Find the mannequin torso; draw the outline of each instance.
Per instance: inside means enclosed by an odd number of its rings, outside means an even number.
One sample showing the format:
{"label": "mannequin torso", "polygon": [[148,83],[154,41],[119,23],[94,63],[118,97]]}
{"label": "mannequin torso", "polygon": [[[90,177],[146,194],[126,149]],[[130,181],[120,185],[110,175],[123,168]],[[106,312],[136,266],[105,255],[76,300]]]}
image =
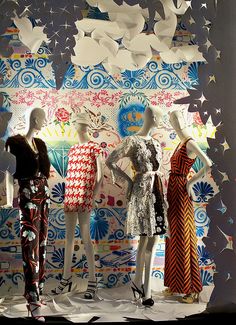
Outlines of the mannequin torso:
{"label": "mannequin torso", "polygon": [[[39,144],[37,148],[36,142],[34,136],[37,131],[40,131],[45,121],[45,111],[39,108],[32,109],[29,119],[29,128],[25,136],[18,135],[14,137],[12,137],[13,141],[7,141],[6,144],[7,150],[10,150],[11,143],[12,145],[13,155],[14,153],[14,147],[20,145],[23,150],[29,146],[34,154],[38,154],[39,150],[43,152],[43,157],[45,157],[44,165],[47,165],[45,173],[47,178],[49,175],[49,168],[50,164],[49,160],[47,156],[46,149],[45,145],[42,140],[38,139]],[[13,185],[14,184],[13,177],[10,173],[7,173],[6,178],[6,185],[7,203],[7,207],[12,207],[13,197],[14,190]],[[17,156],[21,157],[22,152],[17,153],[16,149]],[[42,142],[42,146],[40,146],[41,144]],[[11,140],[11,138],[8,139]],[[27,157],[22,157],[25,158]]]}
{"label": "mannequin torso", "polygon": [[[212,163],[205,153],[201,150],[197,143],[192,139],[190,130],[189,129],[187,125],[182,112],[180,111],[175,110],[170,113],[170,122],[172,126],[176,132],[180,140],[180,143],[178,147],[179,149],[185,142],[186,144],[186,148],[187,156],[191,159],[195,159],[197,156],[203,162],[204,166],[199,172],[193,175],[191,179],[187,182],[186,186],[188,194],[191,195],[193,183],[197,181],[203,177],[210,169],[212,165]],[[186,140],[191,139],[188,141]]]}

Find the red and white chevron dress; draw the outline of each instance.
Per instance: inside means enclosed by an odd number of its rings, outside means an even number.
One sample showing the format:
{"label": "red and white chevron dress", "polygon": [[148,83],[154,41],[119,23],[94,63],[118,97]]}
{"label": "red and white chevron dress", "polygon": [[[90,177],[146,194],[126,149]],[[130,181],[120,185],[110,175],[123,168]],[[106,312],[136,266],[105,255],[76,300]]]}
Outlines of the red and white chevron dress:
{"label": "red and white chevron dress", "polygon": [[202,284],[200,276],[197,248],[197,240],[193,205],[186,188],[187,176],[195,160],[188,157],[186,150],[186,145],[190,138],[179,148],[177,148],[171,158],[171,171],[168,184],[167,197],[169,206],[167,214],[170,233],[170,238],[166,238],[165,264],[164,275],[164,286],[169,287],[172,292],[177,293],[189,294],[194,292],[199,293],[202,289]]}
{"label": "red and white chevron dress", "polygon": [[76,144],[71,147],[68,154],[69,159],[67,173],[65,183],[64,212],[89,212],[93,209],[94,190],[96,174],[97,170],[96,163],[96,159],[98,155],[102,152],[102,150],[98,143],[91,141],[83,144]]}

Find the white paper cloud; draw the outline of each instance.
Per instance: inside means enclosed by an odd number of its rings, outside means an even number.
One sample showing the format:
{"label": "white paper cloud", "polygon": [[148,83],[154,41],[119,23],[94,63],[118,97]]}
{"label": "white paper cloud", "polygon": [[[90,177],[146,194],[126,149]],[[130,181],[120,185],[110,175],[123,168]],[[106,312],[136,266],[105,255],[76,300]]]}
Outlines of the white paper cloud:
{"label": "white paper cloud", "polygon": [[[152,34],[147,34],[143,32],[146,18],[148,14],[148,9],[142,9],[139,5],[129,6],[125,2],[120,7],[111,0],[87,0],[88,4],[94,7],[98,7],[101,12],[107,12],[111,21],[85,18],[75,22],[78,33],[75,37],[76,43],[74,50],[74,55],[71,55],[71,62],[77,65],[86,66],[96,65],[103,62],[105,68],[111,73],[126,69],[131,70],[136,70],[144,67],[154,54],[159,53],[161,58],[167,63],[176,63],[182,61],[192,62],[204,60],[196,45],[188,45],[180,47],[172,47],[173,39],[176,30],[177,22],[177,15],[183,15],[189,6],[185,0],[179,0],[176,8],[172,0],[161,0],[164,7],[165,19],[162,19],[157,12],[156,17],[157,21],[154,25]],[[47,38],[43,31],[43,27],[33,27],[29,19],[25,17],[19,19],[17,17],[13,20],[20,31],[19,36],[22,42],[29,48],[32,53],[36,53],[43,41],[47,42]]]}
{"label": "white paper cloud", "polygon": [[24,44],[28,47],[32,54],[33,53],[37,53],[38,50],[43,42],[43,41],[48,42],[47,36],[43,33],[43,31],[44,27],[37,27],[37,26],[33,28],[31,21],[26,17],[21,18],[15,17],[14,19],[14,23],[19,30],[19,38],[23,44]]}

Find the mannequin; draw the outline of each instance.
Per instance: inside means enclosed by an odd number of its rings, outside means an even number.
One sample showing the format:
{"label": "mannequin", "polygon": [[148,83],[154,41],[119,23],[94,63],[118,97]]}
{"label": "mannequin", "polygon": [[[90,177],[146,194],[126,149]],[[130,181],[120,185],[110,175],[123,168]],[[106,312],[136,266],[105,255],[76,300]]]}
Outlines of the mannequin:
{"label": "mannequin", "polygon": [[[157,243],[158,235],[164,234],[166,230],[164,214],[164,201],[162,185],[160,177],[161,174],[159,170],[161,165],[162,157],[162,152],[161,147],[158,141],[151,137],[151,133],[156,126],[157,128],[162,116],[162,111],[156,107],[148,106],[145,111],[143,117],[144,122],[142,127],[135,135],[127,137],[122,141],[121,145],[112,152],[106,161],[106,165],[111,169],[112,173],[128,182],[127,191],[127,197],[128,201],[126,227],[126,233],[140,236],[137,252],[135,280],[131,284],[135,299],[141,299],[143,306],[152,306],[154,302],[151,296],[151,277],[153,261],[155,256],[155,244]],[[136,172],[135,176],[133,180],[117,166],[116,162],[125,157],[129,157],[133,165]],[[143,281],[144,265],[145,269],[144,282]]]}
{"label": "mannequin", "polygon": [[52,290],[52,294],[59,294],[66,291],[70,292],[72,284],[71,267],[74,244],[74,236],[77,219],[80,226],[80,232],[85,249],[89,273],[87,290],[84,294],[84,299],[94,299],[97,289],[97,283],[95,273],[95,267],[94,250],[90,234],[90,217],[92,209],[94,205],[95,199],[101,184],[103,176],[101,155],[102,151],[98,143],[91,141],[88,131],[90,122],[86,113],[78,113],[77,120],[75,126],[78,134],[79,144],[72,146],[69,152],[69,160],[66,181],[64,206],[66,229],[66,240],[64,264],[64,269],[62,279],[58,287]]}
{"label": "mannequin", "polygon": [[[198,300],[199,294],[202,289],[197,252],[197,241],[194,218],[194,211],[191,199],[192,191],[192,185],[203,177],[209,170],[212,164],[210,160],[191,137],[189,129],[183,115],[182,111],[175,110],[170,113],[169,121],[176,132],[180,140],[179,144],[171,158],[171,170],[168,184],[167,197],[169,206],[168,211],[168,219],[170,238],[166,238],[165,268],[164,279],[164,285],[168,287],[164,292],[167,295],[173,295],[174,293],[183,294],[182,302],[187,303],[192,303]],[[195,160],[198,156],[205,166],[188,180],[187,176]]]}
{"label": "mannequin", "polygon": [[35,133],[41,130],[45,121],[45,113],[41,108],[36,108],[31,111],[29,118],[29,129],[25,136],[17,135],[7,138],[6,147],[16,158],[16,171],[13,176],[7,173],[6,183],[7,197],[7,205],[11,208],[13,199],[13,177],[18,180],[19,186],[19,191],[18,196],[19,202],[21,230],[20,232],[24,274],[25,278],[25,289],[24,296],[28,302],[27,307],[33,318],[44,323],[45,319],[41,314],[41,303],[39,296],[42,292],[45,279],[45,265],[48,219],[48,206],[50,202],[47,180],[49,176],[50,164],[45,143],[40,139],[34,137]]}
{"label": "mannequin", "polygon": [[[16,160],[15,156],[10,153],[5,151],[5,141],[1,139],[0,140],[0,183],[4,181],[6,172],[7,170],[11,175],[14,174],[16,167]],[[7,112],[0,112],[0,137],[4,137],[10,118],[11,120],[12,114],[13,113]],[[1,207],[3,208],[7,208],[7,204]]]}

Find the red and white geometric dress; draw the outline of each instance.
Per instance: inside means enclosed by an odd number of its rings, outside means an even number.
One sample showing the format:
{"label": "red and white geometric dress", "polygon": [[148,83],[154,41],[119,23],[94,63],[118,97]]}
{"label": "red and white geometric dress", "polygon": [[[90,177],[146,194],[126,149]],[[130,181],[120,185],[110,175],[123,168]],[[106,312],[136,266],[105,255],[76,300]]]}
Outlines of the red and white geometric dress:
{"label": "red and white geometric dress", "polygon": [[97,169],[96,164],[96,159],[98,155],[102,153],[102,150],[98,143],[91,141],[81,144],[76,144],[71,147],[68,154],[69,159],[67,173],[65,183],[64,212],[89,212],[93,209],[94,189]]}

